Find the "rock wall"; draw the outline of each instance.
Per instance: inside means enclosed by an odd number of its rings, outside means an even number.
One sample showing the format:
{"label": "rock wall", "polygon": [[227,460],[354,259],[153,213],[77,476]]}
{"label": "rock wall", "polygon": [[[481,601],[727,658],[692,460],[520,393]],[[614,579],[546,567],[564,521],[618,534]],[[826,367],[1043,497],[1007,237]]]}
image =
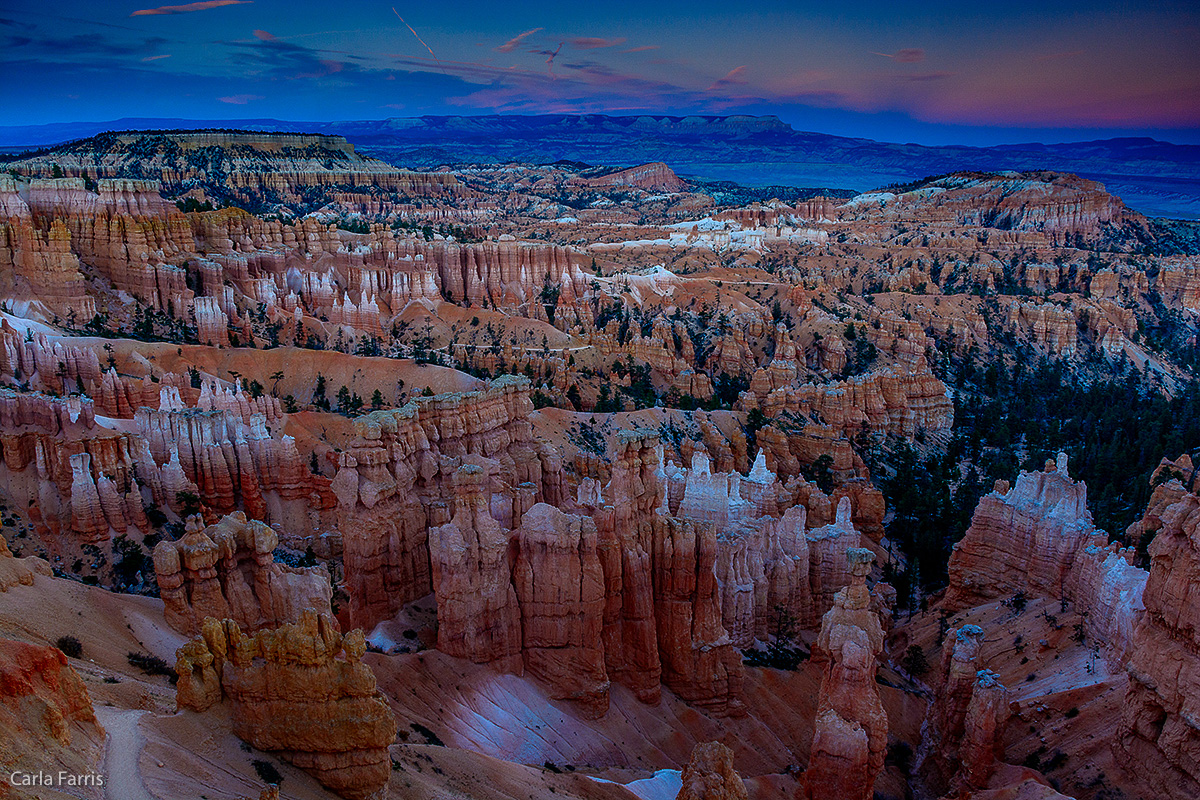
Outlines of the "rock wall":
{"label": "rock wall", "polygon": [[302,614],[309,611],[327,615],[331,613],[332,586],[325,566],[294,568],[275,562],[273,555],[279,538],[271,528],[260,522],[247,519],[243,512],[234,512],[207,528],[198,514],[187,519],[185,535],[180,540],[159,542],[153,553],[156,576],[164,606],[164,617],[170,626],[185,634],[197,634],[205,618],[232,619],[240,626],[251,631],[297,622]]}
{"label": "rock wall", "polygon": [[[75,395],[61,398],[0,388],[0,453],[15,500],[35,506],[35,521],[45,527],[52,544],[104,544],[114,536],[133,532],[148,533],[147,506],[180,510],[179,492],[195,494],[209,518],[243,509],[250,517],[282,522],[303,503],[306,514],[319,516],[335,504],[326,479],[312,473],[291,436],[277,436],[283,419],[275,398],[251,400],[245,393],[204,387],[198,395],[196,408],[184,408],[181,393],[169,383],[160,383],[158,408],[138,408],[131,425],[98,424],[93,400]],[[35,341],[34,353],[45,350]]]}
{"label": "rock wall", "polygon": [[1065,454],[1048,463],[1044,471],[1021,474],[1011,490],[999,481],[996,490],[980,500],[967,533],[954,547],[949,564],[950,584],[942,604],[945,608],[957,610],[1021,593],[1030,597],[1054,598],[1074,604],[1084,617],[1085,634],[1103,647],[1106,660],[1117,667],[1125,662],[1133,645],[1135,624],[1142,609],[1142,592],[1148,573],[1134,566],[1134,549],[1108,543],[1106,533],[1095,528],[1086,505],[1086,485],[1069,478]]}
{"label": "rock wall", "polygon": [[1031,596],[1058,597],[1065,595],[1068,574],[1078,552],[1090,542],[1096,531],[1086,504],[1086,484],[1069,479],[1064,455],[1055,463],[1048,463],[1045,471],[1021,473],[1011,490],[1003,485],[981,499],[972,518],[972,524],[961,541],[954,546],[949,565],[950,584],[944,602],[945,608],[957,610],[1021,592]]}
{"label": "rock wall", "polygon": [[760,383],[760,394],[743,395],[738,405],[745,408],[760,407],[770,420],[787,412],[794,417],[813,417],[839,434],[853,438],[862,429],[912,438],[920,428],[930,433],[949,430],[953,422],[953,408],[946,385],[931,373],[923,356],[918,356],[912,364],[881,369],[856,377],[826,385],[788,383],[772,388],[774,381]]}
{"label": "rock wall", "polygon": [[342,637],[331,618],[308,610],[297,624],[261,631],[248,638],[235,621],[207,618],[202,625],[201,635],[179,650],[175,668],[178,676],[177,699],[178,707],[202,712],[223,698],[229,699],[234,733],[258,749],[272,752],[313,775],[324,787],[349,800],[381,797],[391,772],[387,748],[396,738],[396,724],[388,703],[376,689],[374,673],[360,660],[365,651],[365,639],[358,629]]}
{"label": "rock wall", "polygon": [[656,431],[620,431],[605,485],[584,477],[574,499],[564,495],[557,458],[535,450],[528,429],[528,383],[506,378],[482,392],[424,398],[403,409],[360,417],[355,443],[343,455],[333,488],[338,494],[353,625],[372,626],[394,615],[401,606],[433,592],[438,606],[439,650],[515,673],[527,669],[548,682],[555,697],[575,700],[587,716],[604,714],[611,680],[627,685],[643,702],[658,703],[661,683],[686,700],[720,713],[741,713],[742,664],[736,649],[767,639],[780,608],[802,624],[810,624],[833,603],[834,589],[850,578],[844,551],[861,540],[851,518],[855,500],[866,510],[872,496],[866,489],[838,494],[838,511],[828,525],[809,531],[805,523],[808,507],[829,506],[831,498],[780,484],[760,455],[749,475],[710,472],[704,452],[694,449],[692,469],[662,464],[662,445]]}
{"label": "rock wall", "polygon": [[921,741],[914,770],[927,797],[940,797],[950,791],[969,792],[984,789],[1003,753],[1003,733],[1009,714],[1007,691],[993,672],[979,669],[979,658],[985,632],[976,625],[966,625],[947,632],[947,641],[953,644],[945,648],[932,703],[922,726]]}
{"label": "rock wall", "polygon": [[340,458],[339,471],[331,486],[339,500],[338,517],[344,540],[346,577],[350,596],[350,618],[353,625],[368,628],[393,615],[401,606],[434,590],[428,529],[450,523],[454,507],[453,476],[463,463],[483,467],[488,479],[480,490],[490,509],[509,526],[556,485],[552,474],[543,475],[543,462],[551,463],[550,453],[543,454],[532,436],[527,415],[532,411],[529,383],[525,378],[505,377],[493,382],[489,390],[418,399],[397,410],[368,414],[355,421],[356,441]]}
{"label": "rock wall", "polygon": [[1145,611],[1136,626],[1128,670],[1130,681],[1113,749],[1118,761],[1151,789],[1155,798],[1178,800],[1200,796],[1200,499],[1189,493],[1162,513],[1162,527],[1150,545],[1151,567],[1143,596]]}
{"label": "rock wall", "polygon": [[846,555],[851,567],[851,583],[836,594],[834,607],[824,615],[814,655],[824,666],[811,753],[803,784],[804,796],[810,800],[869,800],[873,797],[875,781],[883,770],[888,731],[888,723],[876,683],[877,658],[884,646],[884,633],[865,582],[875,557],[869,549],[851,548]]}
{"label": "rock wall", "polygon": [[493,665],[498,669],[522,672],[521,611],[512,582],[509,560],[509,533],[491,516],[488,477],[483,468],[474,464],[463,464],[453,475],[454,513],[450,523],[428,529],[428,546],[432,569],[432,583],[438,610],[438,648],[447,654]]}
{"label": "rock wall", "polygon": [[568,514],[541,502],[523,516],[520,528],[515,532],[517,552],[512,578],[521,612],[522,654],[526,669],[546,681],[556,691],[555,698],[577,701],[586,717],[600,717],[607,711],[609,682],[605,667],[602,633],[605,598],[605,581],[599,553],[599,538],[594,521],[588,517]]}

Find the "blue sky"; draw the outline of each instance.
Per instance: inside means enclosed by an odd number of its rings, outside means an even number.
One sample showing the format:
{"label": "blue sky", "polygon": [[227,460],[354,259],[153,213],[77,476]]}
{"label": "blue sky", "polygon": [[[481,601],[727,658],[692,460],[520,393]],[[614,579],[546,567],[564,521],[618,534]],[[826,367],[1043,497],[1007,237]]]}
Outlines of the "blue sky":
{"label": "blue sky", "polygon": [[1063,141],[1118,135],[1151,135],[1177,142],[1200,143],[1200,4],[1095,2],[923,3],[807,3],[651,2],[395,3],[240,0],[104,2],[61,0],[57,2],[0,2],[0,124],[23,125],[128,117],[263,118],[294,120],[372,119],[429,114],[576,113],[775,114],[801,129],[900,141],[979,144],[1036,140]]}

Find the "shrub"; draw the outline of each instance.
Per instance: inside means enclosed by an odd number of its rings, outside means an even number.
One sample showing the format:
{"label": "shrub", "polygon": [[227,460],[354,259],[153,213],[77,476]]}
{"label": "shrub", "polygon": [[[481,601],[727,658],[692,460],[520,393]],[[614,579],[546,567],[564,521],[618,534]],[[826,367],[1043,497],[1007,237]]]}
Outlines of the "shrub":
{"label": "shrub", "polygon": [[1023,613],[1027,604],[1027,598],[1024,592],[1019,592],[1011,598],[1010,603],[1015,612],[1019,615]]}
{"label": "shrub", "polygon": [[755,650],[744,651],[744,662],[749,666],[766,667],[790,671],[795,671],[803,661],[808,659],[808,654],[795,646],[795,631],[797,624],[792,614],[783,605],[777,605],[774,609],[775,614],[769,631],[773,637],[765,651]]}
{"label": "shrub", "polygon": [[901,740],[897,740],[889,744],[887,751],[885,760],[887,764],[894,766],[904,774],[908,774],[911,768],[911,763],[913,755],[913,749],[908,743]]}
{"label": "shrub", "polygon": [[168,677],[173,684],[177,678],[176,674],[164,660],[158,657],[139,652],[129,652],[126,657],[130,665],[139,669],[144,673],[151,676],[159,675]]}
{"label": "shrub", "polygon": [[56,644],[57,648],[70,658],[79,658],[82,653],[82,646],[78,639],[72,636],[68,635],[57,639]]}
{"label": "shrub", "polygon": [[415,732],[421,735],[426,740],[426,744],[437,746],[445,746],[441,739],[428,728],[421,724],[416,722],[412,722],[409,727]]}
{"label": "shrub", "polygon": [[913,676],[920,676],[925,674],[929,671],[930,666],[922,648],[918,645],[910,645],[901,660],[901,664],[908,673]]}
{"label": "shrub", "polygon": [[275,765],[271,762],[259,759],[252,760],[252,765],[259,778],[268,784],[278,785],[282,782],[283,777]]}

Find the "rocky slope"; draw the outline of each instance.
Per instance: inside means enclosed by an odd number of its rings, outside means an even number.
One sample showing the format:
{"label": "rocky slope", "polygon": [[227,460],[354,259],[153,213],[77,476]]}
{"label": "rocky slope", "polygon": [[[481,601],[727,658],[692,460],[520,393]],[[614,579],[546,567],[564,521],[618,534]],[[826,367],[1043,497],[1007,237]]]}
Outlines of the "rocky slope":
{"label": "rocky slope", "polygon": [[382,193],[394,199],[457,194],[457,183],[452,176],[401,171],[379,160],[359,155],[343,137],[306,134],[266,135],[222,129],[195,131],[108,132],[87,140],[69,143],[15,164],[14,169],[21,175],[49,177],[54,175],[94,180],[117,178],[160,181],[172,194],[184,194],[199,187],[202,197],[235,199],[241,202],[303,204],[314,188],[332,189],[352,204],[369,204]]}
{"label": "rocky slope", "polygon": [[0,638],[0,721],[5,731],[5,742],[0,751],[0,765],[5,769],[5,781],[0,784],[0,797],[83,797],[95,800],[105,797],[104,776],[100,769],[105,732],[97,721],[87,688],[59,649]]}

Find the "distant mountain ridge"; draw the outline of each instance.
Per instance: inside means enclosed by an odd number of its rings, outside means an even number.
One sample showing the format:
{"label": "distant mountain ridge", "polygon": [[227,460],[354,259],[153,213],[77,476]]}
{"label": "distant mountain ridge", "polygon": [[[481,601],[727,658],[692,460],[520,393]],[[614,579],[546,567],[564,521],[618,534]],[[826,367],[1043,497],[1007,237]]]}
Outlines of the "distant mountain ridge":
{"label": "distant mountain ridge", "polygon": [[82,123],[0,128],[0,148],[45,145],[90,136],[105,130],[217,127],[259,131],[290,131],[343,136],[365,153],[404,167],[427,169],[450,163],[552,162],[566,159],[595,165],[628,166],[662,161],[682,176],[755,185],[833,186],[859,190],[960,170],[1052,170],[1070,172],[1101,181],[1133,207],[1151,215],[1200,218],[1200,146],[1175,144],[1139,136],[1058,144],[1020,143],[985,147],[906,144],[799,131],[775,116],[681,116],[650,114],[624,116],[551,114],[539,115],[430,116],[376,120],[325,122],[292,122],[269,119],[219,120],[125,119],[104,123]]}

